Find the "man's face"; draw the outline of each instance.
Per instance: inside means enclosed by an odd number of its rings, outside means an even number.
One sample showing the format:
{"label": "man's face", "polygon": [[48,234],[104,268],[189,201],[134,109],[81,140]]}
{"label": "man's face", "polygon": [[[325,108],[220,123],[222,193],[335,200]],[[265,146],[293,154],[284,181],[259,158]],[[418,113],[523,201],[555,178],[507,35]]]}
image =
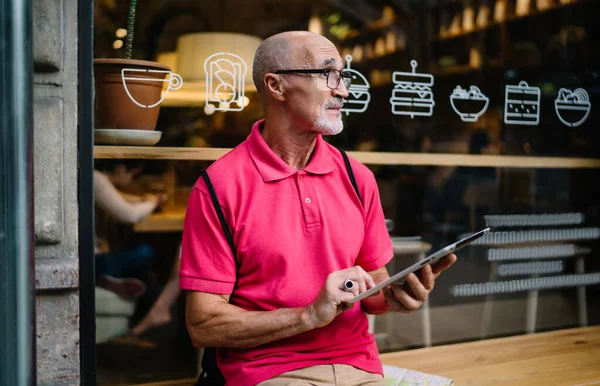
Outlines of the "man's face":
{"label": "man's face", "polygon": [[[325,75],[317,74],[304,75],[297,76],[287,76],[284,80],[286,85],[288,110],[301,125],[324,135],[335,135],[340,133],[343,129],[341,110],[343,99],[349,95],[342,79],[337,88],[328,88],[328,80]],[[318,37],[309,40],[292,53],[295,62],[293,66],[297,69],[323,69],[328,68],[336,70],[342,70],[344,66],[341,58],[334,45],[324,38]],[[337,75],[334,70],[329,76],[333,78]],[[330,86],[335,85],[330,78]]]}

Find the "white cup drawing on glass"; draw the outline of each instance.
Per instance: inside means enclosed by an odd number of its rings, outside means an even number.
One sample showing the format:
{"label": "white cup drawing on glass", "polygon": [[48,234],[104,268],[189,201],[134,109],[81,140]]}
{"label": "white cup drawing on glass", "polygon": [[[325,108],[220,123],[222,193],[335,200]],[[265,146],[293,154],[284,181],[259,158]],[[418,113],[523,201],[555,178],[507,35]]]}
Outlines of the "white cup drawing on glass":
{"label": "white cup drawing on glass", "polygon": [[245,84],[244,80],[247,72],[247,65],[241,57],[235,54],[222,52],[213,54],[207,58],[204,64],[205,75],[207,79],[206,86],[206,99],[205,108],[214,111],[241,111],[247,104],[244,99],[245,93]]}
{"label": "white cup drawing on glass", "polygon": [[[152,108],[161,104],[168,94],[170,90],[174,91],[180,89],[183,84],[182,76],[167,70],[157,70],[139,69],[125,68],[121,70],[121,75],[123,86],[129,98],[137,105],[143,108]],[[132,96],[128,88],[127,83],[128,80],[131,81],[168,82],[168,86],[159,101],[152,104],[146,105],[139,102]],[[160,74],[167,74],[159,78],[148,76],[144,77],[143,74],[151,74],[149,73]]]}

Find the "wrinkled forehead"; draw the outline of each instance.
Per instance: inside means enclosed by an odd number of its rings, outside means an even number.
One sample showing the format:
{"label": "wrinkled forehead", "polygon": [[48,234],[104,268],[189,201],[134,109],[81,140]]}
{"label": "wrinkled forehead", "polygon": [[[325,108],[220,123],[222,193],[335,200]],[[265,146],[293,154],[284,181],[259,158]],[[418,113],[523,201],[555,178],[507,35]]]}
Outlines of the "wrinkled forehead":
{"label": "wrinkled forehead", "polygon": [[296,42],[293,56],[294,64],[304,68],[332,68],[341,69],[345,66],[339,53],[336,48],[331,42],[324,38],[317,38],[313,39],[307,39],[301,42]]}

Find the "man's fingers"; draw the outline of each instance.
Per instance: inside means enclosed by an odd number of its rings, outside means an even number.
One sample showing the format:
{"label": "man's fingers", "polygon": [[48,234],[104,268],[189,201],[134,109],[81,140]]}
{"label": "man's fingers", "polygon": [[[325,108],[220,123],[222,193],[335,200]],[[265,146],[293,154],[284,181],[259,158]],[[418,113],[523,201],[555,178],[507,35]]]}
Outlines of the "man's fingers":
{"label": "man's fingers", "polygon": [[435,282],[435,276],[430,265],[426,265],[421,269],[420,274],[420,278],[421,282],[425,288],[426,289],[431,292],[433,290]]}
{"label": "man's fingers", "polygon": [[455,254],[451,254],[443,258],[438,262],[432,265],[432,270],[436,278],[440,273],[448,268],[456,262],[457,258]]}
{"label": "man's fingers", "polygon": [[412,297],[404,290],[401,288],[390,286],[391,291],[395,300],[402,304],[407,311],[412,311],[417,310],[421,306],[423,302]]}
{"label": "man's fingers", "polygon": [[365,290],[369,288],[371,288],[375,286],[376,284],[372,277],[365,271],[360,267],[354,267],[359,269],[359,271],[364,279],[365,285],[366,286]]}
{"label": "man's fingers", "polygon": [[348,306],[352,306],[349,304],[346,303],[357,295],[352,292],[346,292],[342,294],[341,294],[339,298],[342,303],[342,304],[346,304]]}
{"label": "man's fingers", "polygon": [[343,290],[347,292],[353,296],[349,298],[352,298],[359,295],[361,291],[360,289],[361,285],[359,282],[360,281],[352,280],[349,279],[344,282],[343,286]]}
{"label": "man's fingers", "polygon": [[408,311],[395,297],[391,287],[387,287],[383,290],[384,298],[385,296],[385,301],[388,306],[390,311],[407,313]]}
{"label": "man's fingers", "polygon": [[375,282],[371,276],[359,266],[355,266],[346,270],[338,271],[337,274],[341,277],[345,278],[345,280],[352,280],[358,284],[358,289],[361,293],[374,286],[375,286]]}
{"label": "man's fingers", "polygon": [[363,293],[367,288],[367,284],[365,280],[364,279],[360,281],[359,282],[359,293]]}
{"label": "man's fingers", "polygon": [[[416,299],[422,302],[426,300],[429,296],[429,292],[414,273],[407,276],[405,284],[410,288],[410,290]],[[395,287],[394,285],[391,287]]]}

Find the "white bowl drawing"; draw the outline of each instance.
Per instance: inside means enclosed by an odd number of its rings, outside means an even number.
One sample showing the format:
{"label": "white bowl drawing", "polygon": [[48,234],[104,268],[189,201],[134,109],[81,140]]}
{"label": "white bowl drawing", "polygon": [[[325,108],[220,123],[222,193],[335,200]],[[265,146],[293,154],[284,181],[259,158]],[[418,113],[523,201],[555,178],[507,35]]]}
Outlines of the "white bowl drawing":
{"label": "white bowl drawing", "polygon": [[555,109],[558,117],[563,124],[570,127],[575,127],[579,126],[585,122],[589,115],[591,110],[591,104],[587,92],[583,89],[579,88],[574,91],[567,89],[561,88],[557,98],[555,101]]}
{"label": "white bowl drawing", "polygon": [[475,86],[471,86],[468,92],[459,86],[457,86],[451,95],[450,98],[451,105],[454,110],[464,122],[476,122],[479,118],[482,115],[486,112],[489,105],[489,98],[481,93],[481,91]]}

